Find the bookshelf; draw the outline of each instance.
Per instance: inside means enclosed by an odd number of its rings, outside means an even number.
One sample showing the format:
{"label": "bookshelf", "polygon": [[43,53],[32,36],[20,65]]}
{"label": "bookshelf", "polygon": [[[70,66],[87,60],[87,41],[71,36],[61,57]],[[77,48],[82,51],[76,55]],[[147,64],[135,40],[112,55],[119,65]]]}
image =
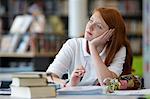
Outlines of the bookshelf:
{"label": "bookshelf", "polygon": [[[32,42],[33,44],[34,40],[39,43],[37,44],[30,45],[30,47],[28,47],[28,52],[22,53],[10,52],[12,53],[6,53],[0,52],[0,67],[4,66],[5,65],[9,65],[8,63],[3,61],[12,60],[18,61],[24,59],[31,62],[36,59],[44,59],[41,61],[47,60],[46,62],[46,66],[51,62],[61,46],[62,46],[63,42],[67,39],[68,31],[68,0],[42,0],[44,3],[44,7],[43,7],[46,20],[46,25],[45,32],[44,32],[46,36],[42,37],[28,34],[30,38],[30,39],[34,39]],[[119,9],[125,20],[127,29],[128,37],[131,43],[132,48],[134,55],[142,56],[142,0],[88,0],[88,16],[89,16],[91,15],[91,11],[96,7],[101,7],[105,6],[113,7]],[[32,5],[34,0],[0,0],[1,4],[5,7],[6,11],[2,16],[1,14],[1,19],[6,22],[3,22],[3,31],[0,35],[7,35],[14,18],[17,15],[27,14],[28,7]],[[43,44],[42,43],[46,41],[48,36],[49,37],[51,41],[49,41],[49,42],[53,49],[51,49],[45,53],[44,53],[47,48],[43,49],[38,49],[40,48],[38,47],[43,48]],[[57,22],[63,25],[59,26],[64,29],[62,33],[57,33],[60,31],[55,31],[56,29],[52,28],[52,25],[56,26]],[[56,19],[56,23],[54,22],[53,24],[51,23],[52,19],[50,18]],[[39,67],[45,65],[45,64],[41,64],[40,66],[36,66]],[[36,62],[34,66],[38,65]],[[22,7],[18,6],[22,4]],[[37,45],[34,48],[33,45]],[[45,43],[44,46],[46,45]],[[40,61],[42,60],[37,60]],[[39,70],[42,68],[38,69]]]}
{"label": "bookshelf", "polygon": [[[49,65],[53,60],[55,56],[58,52],[61,47],[68,37],[67,38],[68,30],[68,0],[41,0],[42,4],[42,6],[40,5],[41,9],[42,7],[42,12],[45,17],[45,24],[44,31],[39,33],[31,33],[30,28],[33,22],[30,25],[27,29],[25,33],[17,34],[19,33],[10,33],[10,30],[16,16],[21,15],[31,15],[29,12],[29,8],[34,4],[36,0],[0,0],[0,4],[4,7],[5,10],[3,14],[0,14],[0,18],[2,21],[2,31],[0,34],[0,72],[11,72],[26,70],[29,71],[45,71]],[[14,37],[17,41],[17,43],[12,44]],[[6,43],[2,44],[4,38],[6,38],[7,44]],[[12,45],[15,45],[15,48],[14,46],[12,50]],[[7,39],[10,38],[9,40]]]}
{"label": "bookshelf", "polygon": [[91,12],[94,8],[99,7],[108,7],[117,8],[121,13],[125,21],[127,34],[130,42],[131,43],[131,47],[134,55],[137,56],[141,56],[142,54],[142,0],[89,0],[88,6],[89,16],[91,15]]}
{"label": "bookshelf", "polygon": [[26,58],[39,57],[52,57],[56,55],[57,53],[58,52],[54,52],[40,53],[35,53],[31,52],[19,53],[14,52],[8,53],[4,53],[0,52],[0,57],[7,57],[5,58],[9,57],[20,58]]}
{"label": "bookshelf", "polygon": [[[60,19],[60,22],[61,20],[64,26],[65,32],[66,34],[68,31],[68,0],[0,0],[0,4],[2,5],[4,9],[4,13],[0,13],[0,19],[2,19],[2,23],[3,27],[2,26],[3,32],[3,34],[7,34],[13,22],[15,17],[18,15],[28,14],[32,11],[30,11],[31,6],[35,4],[35,1],[40,1],[44,4],[40,4],[43,6],[40,6],[42,10],[42,13],[45,15],[46,19],[46,25],[49,26],[45,28],[46,30],[44,31],[51,32],[56,32],[52,30],[49,29],[51,29],[49,21],[53,15],[54,16],[55,16]],[[37,10],[35,9],[34,9],[35,11]]]}
{"label": "bookshelf", "polygon": [[[51,62],[52,62],[54,57],[60,49],[65,41],[67,37],[65,37],[60,35],[48,34],[41,34],[37,33],[39,34],[33,34],[27,35],[25,35],[29,37],[29,38],[28,42],[23,42],[22,39],[26,36],[22,35],[21,36],[18,45],[15,45],[17,47],[13,47],[14,48],[16,49],[11,50],[5,50],[5,49],[12,49],[12,48],[12,46],[6,45],[7,44],[3,44],[7,46],[6,47],[4,46],[2,48],[1,46],[0,59],[0,67],[15,67],[18,65],[15,66],[11,64],[19,64],[23,63],[31,66],[33,70],[38,71],[42,70],[42,71],[46,70],[50,63]],[[19,34],[14,34],[9,37],[13,38],[13,35],[17,35]],[[13,42],[14,41],[10,41],[8,38],[9,42]],[[14,45],[15,44],[10,43],[12,44],[9,45]],[[25,50],[24,47],[25,46],[26,46]],[[23,47],[19,47],[22,46],[23,46]],[[2,69],[4,68],[0,68]]]}

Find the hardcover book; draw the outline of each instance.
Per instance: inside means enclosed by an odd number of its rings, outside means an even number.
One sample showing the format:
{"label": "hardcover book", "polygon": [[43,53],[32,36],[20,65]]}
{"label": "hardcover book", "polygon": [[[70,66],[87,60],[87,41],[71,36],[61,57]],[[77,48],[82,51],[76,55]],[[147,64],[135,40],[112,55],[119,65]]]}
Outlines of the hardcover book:
{"label": "hardcover book", "polygon": [[41,78],[46,77],[46,72],[20,72],[18,73],[14,73],[12,76],[12,78]]}
{"label": "hardcover book", "polygon": [[10,85],[15,86],[19,86],[17,87],[22,86],[47,86],[47,79],[45,78],[12,78],[12,84]]}
{"label": "hardcover book", "polygon": [[45,98],[52,97],[56,97],[56,88],[53,86],[47,86],[33,87],[20,87],[12,86],[10,87],[11,89],[11,97],[16,97],[20,98],[18,97],[23,98]]}

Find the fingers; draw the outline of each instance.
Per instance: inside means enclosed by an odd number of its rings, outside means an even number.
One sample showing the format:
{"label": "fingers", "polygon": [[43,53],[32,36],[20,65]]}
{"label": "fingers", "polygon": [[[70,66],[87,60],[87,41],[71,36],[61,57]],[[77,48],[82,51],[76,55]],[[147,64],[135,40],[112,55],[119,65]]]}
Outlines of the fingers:
{"label": "fingers", "polygon": [[83,76],[85,73],[85,68],[81,65],[79,65],[78,68],[74,69],[74,71],[72,75],[72,77],[79,77],[79,78],[83,77]]}
{"label": "fingers", "polygon": [[109,42],[110,38],[112,35],[115,29],[111,29],[107,30],[104,34],[103,32],[102,39],[107,42],[108,40]]}
{"label": "fingers", "polygon": [[106,41],[110,41],[109,40],[113,33],[115,29],[112,29],[108,30],[106,37]]}
{"label": "fingers", "polygon": [[78,65],[78,68],[76,69],[84,69],[83,65]]}
{"label": "fingers", "polygon": [[82,77],[84,75],[85,71],[84,69],[76,69],[74,73],[75,76]]}

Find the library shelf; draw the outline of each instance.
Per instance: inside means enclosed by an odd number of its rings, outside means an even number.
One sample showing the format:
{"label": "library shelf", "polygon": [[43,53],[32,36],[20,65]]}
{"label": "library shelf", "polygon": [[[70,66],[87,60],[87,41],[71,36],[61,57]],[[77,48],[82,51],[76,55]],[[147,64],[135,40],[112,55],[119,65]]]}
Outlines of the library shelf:
{"label": "library shelf", "polygon": [[18,57],[22,58],[25,57],[26,58],[39,57],[54,57],[57,53],[58,52],[54,52],[40,53],[35,53],[31,52],[19,53],[14,52],[8,53],[4,53],[0,52],[0,57],[12,57],[16,58],[14,57],[18,58],[16,57],[20,58]]}

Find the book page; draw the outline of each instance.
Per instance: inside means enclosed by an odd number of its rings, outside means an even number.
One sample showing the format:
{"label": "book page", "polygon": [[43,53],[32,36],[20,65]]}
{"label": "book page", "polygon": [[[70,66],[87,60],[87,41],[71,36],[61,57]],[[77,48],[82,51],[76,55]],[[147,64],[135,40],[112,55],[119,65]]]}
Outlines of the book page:
{"label": "book page", "polygon": [[75,86],[73,87],[65,87],[61,89],[59,89],[57,90],[58,94],[63,95],[83,95],[81,94],[86,95],[86,94],[89,95],[102,94],[106,94],[107,92],[107,87],[105,86]]}

